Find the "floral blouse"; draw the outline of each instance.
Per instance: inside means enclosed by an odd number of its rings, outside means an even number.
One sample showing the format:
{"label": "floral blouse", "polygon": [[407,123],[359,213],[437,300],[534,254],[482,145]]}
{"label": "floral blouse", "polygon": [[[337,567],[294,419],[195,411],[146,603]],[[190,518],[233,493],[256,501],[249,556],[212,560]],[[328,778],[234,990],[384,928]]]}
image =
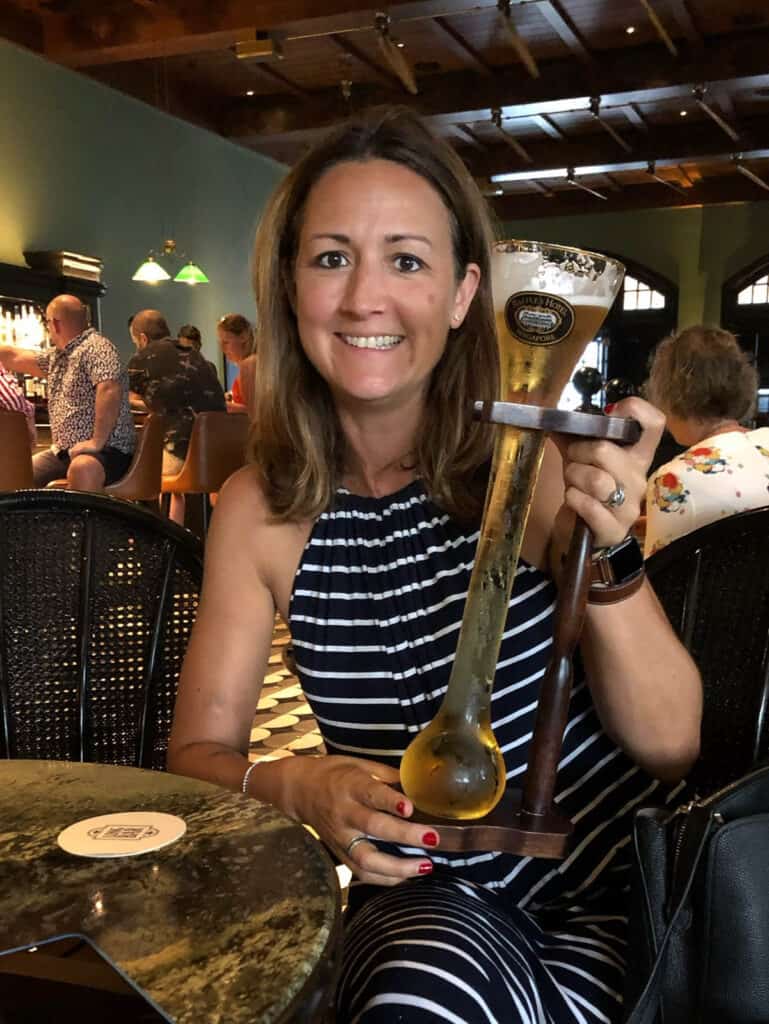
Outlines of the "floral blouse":
{"label": "floral blouse", "polygon": [[744,511],[769,505],[769,426],[747,432],[731,431],[706,438],[658,469],[650,478],[647,487],[647,520],[645,546],[646,558],[674,540],[720,518]]}

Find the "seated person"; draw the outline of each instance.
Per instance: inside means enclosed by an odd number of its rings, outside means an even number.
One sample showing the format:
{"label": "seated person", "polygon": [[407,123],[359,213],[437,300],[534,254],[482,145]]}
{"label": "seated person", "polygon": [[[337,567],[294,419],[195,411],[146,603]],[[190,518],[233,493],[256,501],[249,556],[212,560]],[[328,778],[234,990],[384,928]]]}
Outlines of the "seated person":
{"label": "seated person", "polygon": [[754,410],[759,376],[733,334],[719,328],[696,325],[663,340],[655,352],[646,389],[647,398],[666,414],[668,429],[678,443],[688,448],[652,473],[648,481],[645,554],[646,558],[676,539],[722,517],[769,504],[769,427],[751,430],[741,424]]}
{"label": "seated person", "polygon": [[48,379],[48,409],[52,442],[50,450],[33,455],[33,475],[36,488],[64,476],[70,489],[97,491],[121,478],[129,468],[135,444],[135,432],[128,401],[127,379],[116,348],[109,339],[88,325],[88,309],[76,296],[60,294],[50,302],[46,311],[46,323],[52,346],[47,352],[27,350],[8,345],[0,346],[0,363],[9,371]]}
{"label": "seated person", "polygon": [[255,353],[255,336],[253,326],[247,318],[239,314],[230,314],[221,318],[217,326],[217,335],[220,347],[226,360],[238,366],[240,373],[233,383],[232,390],[228,397],[228,412],[247,412],[248,401],[244,391],[243,383],[245,373],[254,371],[254,361],[249,358]]}
{"label": "seated person", "polygon": [[35,410],[33,403],[27,400],[15,375],[8,372],[0,364],[0,410],[22,412],[26,418],[30,439],[30,443],[33,448],[36,441]]}
{"label": "seated person", "polygon": [[158,310],[147,309],[137,313],[132,320],[130,332],[137,351],[128,363],[129,384],[133,406],[164,415],[168,420],[163,461],[163,475],[173,475],[180,471],[185,458],[196,413],[203,411],[226,411],[223,389],[210,363],[195,349],[184,349],[171,338],[166,319]]}
{"label": "seated person", "polygon": [[[169,746],[169,768],[268,801],[312,828],[354,874],[334,1021],[346,1022],[615,1024],[622,1016],[627,867],[633,808],[665,795],[648,773],[672,785],[697,757],[701,703],[699,677],[647,584],[614,604],[589,604],[581,647],[586,674],[573,689],[557,786],[559,807],[576,821],[572,854],[562,863],[492,851],[457,855],[442,848],[440,831],[412,821],[413,803],[394,788],[403,749],[435,715],[448,682],[475,554],[494,434],[472,419],[473,399],[499,396],[487,207],[463,162],[410,111],[381,111],[334,130],[293,166],[262,213],[255,246],[256,304],[261,316],[251,461],[224,484],[206,546],[206,568],[200,607],[185,659]],[[527,526],[493,683],[491,723],[514,785],[524,773],[542,677],[552,646],[555,582],[549,573],[569,539],[563,528],[574,510],[584,516],[600,549],[623,541],[636,517],[664,417],[646,402],[631,397],[616,410],[641,422],[642,437],[628,448],[585,438],[548,446]],[[290,625],[300,682],[320,724],[328,755],[249,763],[249,736],[270,651],[276,609]],[[621,479],[627,500],[612,500]]]}
{"label": "seated person", "polygon": [[177,336],[177,346],[186,349],[193,349],[200,352],[202,347],[202,339],[200,330],[195,325],[189,324],[185,324],[179,328]]}

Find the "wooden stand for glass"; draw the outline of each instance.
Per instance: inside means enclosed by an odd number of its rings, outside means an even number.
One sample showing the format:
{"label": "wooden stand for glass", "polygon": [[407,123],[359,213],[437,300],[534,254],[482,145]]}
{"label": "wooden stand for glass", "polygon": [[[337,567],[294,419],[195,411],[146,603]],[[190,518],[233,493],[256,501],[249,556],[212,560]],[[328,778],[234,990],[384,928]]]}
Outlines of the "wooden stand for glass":
{"label": "wooden stand for glass", "polygon": [[[483,818],[465,821],[427,816],[416,810],[411,820],[436,827],[440,835],[440,849],[450,851],[500,850],[520,855],[557,859],[566,855],[573,823],[552,804],[572,684],[572,656],[581,632],[591,579],[592,531],[578,516],[564,564],[554,616],[554,636],[552,656],[541,685],[536,720],[522,789],[508,789],[496,807]],[[476,402],[475,417],[488,422],[551,433],[555,432],[625,444],[635,443],[640,437],[641,427],[635,420],[502,402],[487,403]]]}

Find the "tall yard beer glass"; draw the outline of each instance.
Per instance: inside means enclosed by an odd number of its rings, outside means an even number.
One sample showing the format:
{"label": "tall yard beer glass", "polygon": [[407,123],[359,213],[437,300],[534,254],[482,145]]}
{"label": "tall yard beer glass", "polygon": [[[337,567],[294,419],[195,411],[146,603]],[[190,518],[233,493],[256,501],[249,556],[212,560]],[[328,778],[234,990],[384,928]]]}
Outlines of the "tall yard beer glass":
{"label": "tall yard beer glass", "polygon": [[[403,789],[421,811],[434,816],[457,819],[474,819],[486,815],[501,798],[506,784],[503,758],[491,728],[491,694],[512,585],[546,438],[542,431],[499,425],[478,546],[453,667],[444,700],[435,718],[407,748],[400,768]],[[495,243],[492,258],[493,287],[500,363],[501,401],[554,408],[587,342],[597,334],[621,284],[625,269],[617,261],[578,249],[536,242],[515,240]]]}

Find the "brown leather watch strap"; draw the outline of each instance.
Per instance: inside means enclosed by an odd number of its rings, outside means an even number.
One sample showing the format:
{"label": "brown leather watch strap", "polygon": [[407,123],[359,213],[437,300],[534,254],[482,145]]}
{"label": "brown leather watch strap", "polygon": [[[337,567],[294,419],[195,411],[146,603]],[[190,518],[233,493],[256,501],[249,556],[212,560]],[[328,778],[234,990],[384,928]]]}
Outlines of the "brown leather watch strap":
{"label": "brown leather watch strap", "polygon": [[595,604],[607,604],[620,602],[631,596],[639,590],[647,576],[643,567],[635,574],[619,583],[612,584],[604,582],[598,566],[594,566],[593,581],[588,591],[588,603]]}
{"label": "brown leather watch strap", "polygon": [[588,592],[588,603],[616,603],[628,598],[640,588],[645,577],[645,568],[642,553],[636,539],[630,534],[624,541],[610,547],[596,550],[593,555],[591,585]]}

